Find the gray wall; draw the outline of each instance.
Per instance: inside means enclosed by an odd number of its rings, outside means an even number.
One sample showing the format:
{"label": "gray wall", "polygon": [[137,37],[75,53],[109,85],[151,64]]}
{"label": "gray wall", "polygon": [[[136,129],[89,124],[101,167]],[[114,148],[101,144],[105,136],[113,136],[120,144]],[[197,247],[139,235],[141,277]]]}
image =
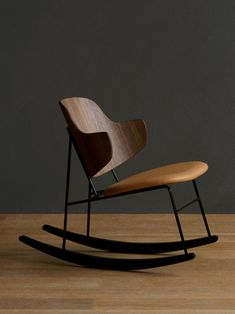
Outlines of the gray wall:
{"label": "gray wall", "polygon": [[[0,175],[1,187],[0,208],[2,212],[50,212],[61,211],[63,206],[67,147],[67,135],[65,129],[65,122],[57,105],[58,99],[74,96],[84,96],[95,100],[109,116],[115,120],[142,118],[146,120],[149,130],[149,141],[146,149],[133,159],[118,169],[118,173],[121,178],[138,171],[172,162],[187,160],[203,160],[209,163],[210,171],[198,182],[208,212],[235,212],[234,199],[234,136],[235,132],[234,113],[234,22],[235,2],[227,0],[145,0],[115,0],[36,0],[5,0],[0,3],[1,48],[0,52],[1,100],[0,112],[1,126],[1,166]],[[164,192],[150,192],[145,195],[110,201],[105,205],[100,203],[95,206],[95,210],[113,210],[122,211],[155,209],[166,211],[170,204]],[[74,159],[72,199],[83,196],[87,189],[86,181],[78,162]],[[182,184],[177,189],[179,203],[191,196],[191,184]]]}

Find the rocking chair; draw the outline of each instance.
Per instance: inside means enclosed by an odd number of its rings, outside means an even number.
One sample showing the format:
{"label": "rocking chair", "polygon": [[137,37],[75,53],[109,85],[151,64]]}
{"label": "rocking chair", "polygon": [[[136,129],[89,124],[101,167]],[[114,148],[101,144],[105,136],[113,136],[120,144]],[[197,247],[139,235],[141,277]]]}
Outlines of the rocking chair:
{"label": "rocking chair", "polygon": [[[20,241],[38,250],[63,260],[87,267],[117,270],[132,270],[150,268],[174,264],[190,260],[195,257],[195,253],[189,253],[187,249],[215,242],[219,240],[217,236],[211,234],[197,186],[195,180],[206,172],[208,168],[206,163],[199,161],[176,163],[139,173],[122,180],[118,179],[114,169],[143,149],[147,140],[147,133],[145,124],[143,120],[133,120],[125,122],[114,122],[105,115],[96,103],[91,100],[83,98],[69,98],[63,100],[59,103],[68,125],[67,129],[69,136],[66,189],[65,200],[64,225],[62,229],[49,225],[43,225],[43,230],[62,238],[62,249],[33,239],[26,236],[20,236]],[[165,189],[169,194],[181,241],[165,242],[132,242],[118,241],[90,236],[90,211],[92,202],[137,193],[161,189]],[[72,146],[73,146],[81,162],[88,180],[88,198],[76,201],[69,201],[69,190]],[[179,217],[178,212],[196,202],[199,206],[207,234],[203,237],[187,240],[184,236]],[[66,239],[90,247],[111,252],[134,254],[153,254],[170,252],[182,250],[183,254],[169,255],[162,257],[140,258],[110,258],[66,250]],[[87,203],[87,218],[86,235],[75,233],[67,230],[67,224],[68,206]],[[172,188],[173,184],[192,181],[196,196],[192,201],[179,208],[176,207]],[[94,179],[107,173],[111,172],[116,182],[102,190],[97,190]]]}

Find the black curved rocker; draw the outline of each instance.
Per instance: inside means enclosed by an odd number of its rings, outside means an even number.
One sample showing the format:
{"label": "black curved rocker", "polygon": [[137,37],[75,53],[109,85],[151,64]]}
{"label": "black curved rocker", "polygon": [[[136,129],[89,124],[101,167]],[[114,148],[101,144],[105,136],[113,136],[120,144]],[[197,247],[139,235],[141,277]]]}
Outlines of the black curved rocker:
{"label": "black curved rocker", "polygon": [[127,271],[128,270],[137,270],[158,267],[179,263],[193,259],[196,255],[194,253],[190,253],[172,256],[168,257],[136,259],[118,258],[108,258],[85,254],[62,249],[30,238],[22,235],[19,239],[24,243],[40,251],[65,261],[72,263],[90,268]]}
{"label": "black curved rocker", "polygon": [[[60,105],[68,124],[69,140],[65,202],[64,225],[63,229],[48,225],[43,225],[43,230],[63,239],[62,249],[30,238],[22,235],[19,240],[28,245],[45,253],[63,260],[83,266],[101,269],[124,270],[133,270],[157,267],[179,263],[193,259],[196,254],[188,253],[188,249],[218,241],[218,236],[211,234],[195,180],[207,171],[208,167],[204,162],[196,161],[173,164],[139,173],[120,181],[115,173],[114,168],[128,160],[145,146],[147,138],[146,126],[143,120],[135,120],[119,123],[110,120],[92,100],[81,98],[69,98],[61,101]],[[104,239],[90,236],[90,215],[91,203],[95,201],[158,189],[165,189],[169,194],[181,241],[148,243],[137,243]],[[72,144],[74,146],[88,179],[88,198],[82,200],[69,202],[69,188]],[[208,236],[194,239],[185,240],[180,222],[178,212],[196,202],[198,203]],[[109,258],[69,251],[66,248],[66,239],[90,247],[116,253],[143,254],[156,254],[183,250],[184,254],[163,257],[141,258]],[[88,203],[87,216],[87,231],[85,235],[67,231],[67,222],[68,206],[83,203]],[[196,198],[183,206],[177,209],[171,185],[192,180]],[[111,171],[116,182],[103,190],[96,190],[93,179],[104,174]]]}
{"label": "black curved rocker", "polygon": [[62,229],[49,225],[45,224],[42,228],[46,231],[52,234],[71,241],[77,243],[90,247],[98,249],[105,250],[111,252],[121,253],[138,254],[153,254],[164,253],[182,250],[200,246],[215,242],[218,240],[218,237],[214,235],[214,236],[198,238],[197,239],[185,240],[184,243],[182,241],[164,242],[151,242],[147,243],[141,242],[129,242],[113,240],[106,239],[83,235],[69,231],[65,231]]}

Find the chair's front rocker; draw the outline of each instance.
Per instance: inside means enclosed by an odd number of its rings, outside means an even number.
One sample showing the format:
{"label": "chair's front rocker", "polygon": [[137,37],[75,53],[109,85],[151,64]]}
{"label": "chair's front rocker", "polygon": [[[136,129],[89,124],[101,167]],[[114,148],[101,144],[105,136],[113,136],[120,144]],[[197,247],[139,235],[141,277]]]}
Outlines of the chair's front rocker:
{"label": "chair's front rocker", "polygon": [[120,270],[124,271],[145,269],[158,267],[180,263],[186,261],[191,260],[195,257],[194,253],[183,254],[179,255],[171,256],[156,258],[131,259],[123,258],[110,258],[102,257],[80,253],[75,252],[56,247],[36,240],[26,236],[20,236],[19,240],[33,248],[34,248],[49,255],[71,263],[90,268],[102,269],[113,270]]}
{"label": "chair's front rocker", "polygon": [[[105,197],[101,195],[99,198],[99,193],[91,193],[92,187],[91,182],[89,182],[88,199],[74,202],[68,202],[68,192],[69,176],[67,176],[66,195],[66,202],[64,220],[64,229],[60,229],[49,225],[44,225],[43,230],[55,235],[63,238],[62,248],[56,247],[22,235],[18,240],[34,248],[47,254],[68,262],[87,267],[100,269],[119,270],[133,270],[144,269],[163,266],[180,263],[186,261],[191,260],[195,257],[195,253],[188,253],[187,249],[215,242],[219,239],[216,235],[211,235],[203,207],[196,184],[194,179],[193,183],[197,198],[177,210],[172,190],[169,186],[162,186],[147,190],[159,189],[166,188],[169,193],[177,224],[180,233],[181,241],[149,243],[128,242],[105,239],[90,236],[90,216],[91,202],[110,198],[109,196]],[[208,235],[207,237],[197,238],[198,239],[185,240],[178,215],[178,212],[196,201],[198,202],[201,210],[204,222]],[[184,254],[157,258],[143,258],[139,259],[115,258],[108,258],[70,251],[65,249],[66,239],[86,246],[117,253],[142,254],[150,254],[163,253],[181,250],[184,250]],[[67,225],[68,205],[88,203],[87,222],[87,235],[83,235],[73,232],[67,231]],[[140,192],[143,191],[134,191],[127,193],[123,193],[114,197]]]}

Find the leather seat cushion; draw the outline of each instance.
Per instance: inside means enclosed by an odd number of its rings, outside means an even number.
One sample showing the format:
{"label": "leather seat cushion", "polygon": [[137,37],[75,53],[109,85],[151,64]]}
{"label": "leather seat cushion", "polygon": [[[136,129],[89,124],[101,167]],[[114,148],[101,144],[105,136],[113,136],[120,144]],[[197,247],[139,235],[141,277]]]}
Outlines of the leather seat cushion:
{"label": "leather seat cushion", "polygon": [[193,180],[199,177],[203,174],[208,170],[208,166],[205,162],[197,161],[186,162],[176,163],[149,170],[136,174],[118,182],[106,188],[103,192],[104,196],[109,196],[127,192],[165,185],[189,181]]}

